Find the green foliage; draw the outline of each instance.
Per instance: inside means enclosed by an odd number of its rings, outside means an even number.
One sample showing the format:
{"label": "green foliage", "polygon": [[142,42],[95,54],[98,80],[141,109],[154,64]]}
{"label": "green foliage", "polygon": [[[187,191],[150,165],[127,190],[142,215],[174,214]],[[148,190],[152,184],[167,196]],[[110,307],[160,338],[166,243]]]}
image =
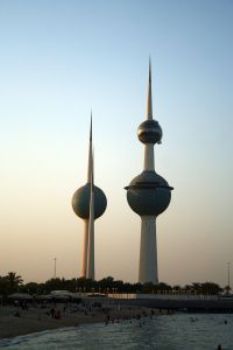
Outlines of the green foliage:
{"label": "green foliage", "polygon": [[0,276],[0,294],[1,294],[5,296],[15,292],[19,291],[20,287],[23,283],[23,281],[22,277],[18,275],[14,272],[10,272],[5,276]]}
{"label": "green foliage", "polygon": [[[67,280],[64,278],[52,278],[43,283],[30,282],[25,284],[24,285],[22,277],[14,272],[10,272],[5,276],[0,276],[0,294],[4,296],[17,292],[21,292],[33,295],[47,294],[54,290],[67,290],[71,292],[84,292],[91,293],[91,292],[100,293],[161,293],[165,294],[170,293],[183,293],[209,295],[217,295],[223,291],[223,289],[217,284],[213,282],[205,282],[203,283],[195,282],[190,285],[187,285],[183,287],[176,285],[173,287],[163,282],[155,285],[149,282],[144,284],[124,282],[120,280],[116,280],[111,276],[106,277],[98,281],[84,278],[75,278]],[[224,290],[229,292],[230,288],[227,286]]]}
{"label": "green foliage", "polygon": [[20,287],[20,292],[25,293],[27,293],[31,295],[35,295],[42,294],[44,289],[44,284],[42,283],[30,282],[25,284]]}

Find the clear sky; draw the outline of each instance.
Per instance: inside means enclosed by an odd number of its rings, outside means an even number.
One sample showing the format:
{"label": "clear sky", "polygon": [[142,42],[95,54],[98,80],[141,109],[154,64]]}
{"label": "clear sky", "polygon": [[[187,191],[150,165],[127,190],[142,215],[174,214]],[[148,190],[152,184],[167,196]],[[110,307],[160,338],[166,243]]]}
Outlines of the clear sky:
{"label": "clear sky", "polygon": [[89,122],[91,107],[93,112],[96,184],[104,190],[108,199],[108,208],[103,217],[96,221],[96,279],[109,275],[118,279],[137,281],[140,232],[140,219],[128,206],[124,187],[143,170],[143,147],[137,139],[135,130],[145,117],[146,95],[148,72],[148,56],[152,58],[154,117],[159,121],[164,133],[163,144],[155,147],[156,170],[175,188],[170,206],[158,219],[158,244],[159,280],[172,284],[211,280],[226,286],[227,262],[233,262],[233,192],[232,188],[233,168],[233,95],[233,2],[229,0],[192,0],[188,1],[128,0],[103,1],[54,0],[0,0],[0,108],[1,126],[0,149],[1,174],[0,191],[0,276],[12,270],[22,275],[25,281],[43,281],[53,276],[53,258],[57,257],[57,276],[68,278],[80,275],[83,234],[83,222],[74,215],[71,206],[71,198],[74,191],[86,182]]}

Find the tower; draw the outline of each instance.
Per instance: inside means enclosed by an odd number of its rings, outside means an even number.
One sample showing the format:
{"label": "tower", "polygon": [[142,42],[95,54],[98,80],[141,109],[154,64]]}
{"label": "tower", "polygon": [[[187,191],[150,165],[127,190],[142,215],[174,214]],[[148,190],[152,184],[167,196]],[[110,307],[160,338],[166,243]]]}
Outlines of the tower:
{"label": "tower", "polygon": [[95,267],[94,244],[94,220],[100,217],[105,212],[107,205],[107,200],[105,195],[103,191],[98,187],[94,185],[94,161],[93,157],[92,136],[92,116],[91,119],[90,126],[89,147],[88,166],[87,183],[75,192],[72,198],[72,207],[76,215],[84,220],[84,233],[83,256],[81,276],[86,278],[95,279]]}
{"label": "tower", "polygon": [[132,210],[138,214],[141,218],[141,236],[140,249],[139,272],[139,282],[143,283],[147,282],[158,283],[157,255],[156,232],[156,217],[160,214],[168,207],[171,199],[171,191],[173,188],[169,186],[166,180],[155,172],[154,161],[154,144],[161,144],[162,134],[162,130],[158,122],[153,119],[152,100],[151,66],[149,62],[149,77],[147,103],[147,107],[146,120],[139,125],[137,132],[138,139],[144,144],[144,167],[143,172],[133,179],[126,188],[127,192],[127,201]]}

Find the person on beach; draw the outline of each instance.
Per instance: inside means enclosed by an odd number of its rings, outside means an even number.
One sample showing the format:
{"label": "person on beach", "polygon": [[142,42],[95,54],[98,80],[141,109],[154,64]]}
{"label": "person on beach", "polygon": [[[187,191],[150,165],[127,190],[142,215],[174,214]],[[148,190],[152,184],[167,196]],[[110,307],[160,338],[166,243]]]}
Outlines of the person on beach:
{"label": "person on beach", "polygon": [[59,310],[58,309],[55,313],[54,318],[58,320],[62,319],[61,318],[61,311]]}
{"label": "person on beach", "polygon": [[54,318],[55,316],[55,309],[53,308],[51,308],[50,313],[51,317]]}

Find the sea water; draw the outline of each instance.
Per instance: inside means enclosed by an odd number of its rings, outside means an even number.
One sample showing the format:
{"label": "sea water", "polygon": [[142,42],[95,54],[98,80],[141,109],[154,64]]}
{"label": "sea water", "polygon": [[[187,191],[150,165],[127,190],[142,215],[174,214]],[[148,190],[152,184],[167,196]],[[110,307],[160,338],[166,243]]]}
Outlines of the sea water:
{"label": "sea water", "polygon": [[4,339],[0,341],[0,349],[16,350],[58,350],[62,349],[79,350],[93,350],[97,349],[104,350],[118,349],[125,350],[142,350],[147,349],[170,350],[215,350],[220,343],[223,350],[233,350],[233,314],[201,314],[177,313],[172,315],[165,315],[142,318],[141,320],[123,321],[119,323],[101,324],[91,324],[74,328],[65,328],[57,330],[40,332],[25,336],[21,336],[10,339]]}

